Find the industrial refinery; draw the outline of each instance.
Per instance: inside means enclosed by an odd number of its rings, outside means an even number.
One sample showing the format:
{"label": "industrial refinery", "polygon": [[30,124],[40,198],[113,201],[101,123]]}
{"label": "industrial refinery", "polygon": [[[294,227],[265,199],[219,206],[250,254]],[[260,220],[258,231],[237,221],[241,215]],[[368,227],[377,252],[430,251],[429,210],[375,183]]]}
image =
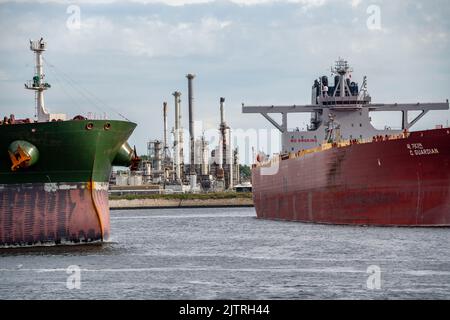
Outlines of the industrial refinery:
{"label": "industrial refinery", "polygon": [[[182,102],[182,93],[178,91],[173,91],[173,125],[169,133],[170,106],[168,102],[162,102],[162,111],[163,127],[162,140],[156,139],[150,139],[147,143],[147,154],[141,158],[137,169],[114,171],[111,177],[111,194],[164,193],[209,192],[219,192],[233,190],[241,184],[239,155],[238,148],[233,148],[232,141],[232,131],[225,119],[225,97],[219,97],[217,107],[221,113],[217,128],[218,138],[217,146],[212,146],[203,133],[195,132],[194,121],[202,119],[196,119],[194,109],[194,74],[187,74],[187,111],[189,122],[188,142],[184,136]],[[170,136],[173,142],[169,142]]]}

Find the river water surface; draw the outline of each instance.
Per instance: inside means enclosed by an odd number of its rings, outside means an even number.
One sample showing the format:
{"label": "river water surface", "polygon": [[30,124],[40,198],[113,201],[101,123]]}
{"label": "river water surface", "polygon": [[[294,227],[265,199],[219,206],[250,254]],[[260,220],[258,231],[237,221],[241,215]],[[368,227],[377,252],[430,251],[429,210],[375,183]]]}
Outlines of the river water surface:
{"label": "river water surface", "polygon": [[253,208],[204,208],[200,209],[163,209],[111,211],[112,240],[100,245],[0,249],[0,299],[270,299],[450,299],[450,229],[376,228],[318,225],[289,222],[257,220]]}

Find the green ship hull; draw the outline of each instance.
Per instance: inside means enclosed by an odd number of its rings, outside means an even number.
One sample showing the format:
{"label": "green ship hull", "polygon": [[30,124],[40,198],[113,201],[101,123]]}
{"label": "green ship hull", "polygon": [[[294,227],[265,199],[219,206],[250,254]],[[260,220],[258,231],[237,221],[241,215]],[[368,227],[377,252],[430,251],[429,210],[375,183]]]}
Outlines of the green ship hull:
{"label": "green ship hull", "polygon": [[[136,124],[124,121],[86,120],[79,121],[66,121],[5,125],[0,126],[0,150],[4,150],[0,159],[0,184],[69,182],[91,181],[105,182],[109,180],[112,163],[120,148],[127,140],[133,131]],[[14,141],[19,139],[28,141],[37,147],[39,151],[39,161],[31,167],[24,170],[11,171],[11,162],[7,151],[10,144]],[[86,129],[89,124],[93,125],[92,129]],[[109,124],[109,129],[104,128]]]}
{"label": "green ship hull", "polygon": [[[136,126],[131,122],[111,120],[73,120],[65,121],[7,124],[0,125],[0,189],[0,245],[7,246],[41,244],[45,243],[84,242],[106,240],[110,234],[108,196],[108,182],[113,164],[119,153]],[[34,165],[13,167],[14,160],[11,156],[11,146],[16,141],[27,142],[39,150]]]}

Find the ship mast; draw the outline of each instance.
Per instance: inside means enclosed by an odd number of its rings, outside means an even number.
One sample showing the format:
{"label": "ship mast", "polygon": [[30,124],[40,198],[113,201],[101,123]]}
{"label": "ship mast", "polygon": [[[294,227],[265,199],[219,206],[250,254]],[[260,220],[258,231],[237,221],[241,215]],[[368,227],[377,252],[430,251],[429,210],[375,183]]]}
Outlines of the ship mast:
{"label": "ship mast", "polygon": [[43,122],[61,120],[65,120],[66,116],[65,114],[51,114],[45,109],[44,100],[44,91],[52,87],[48,83],[44,81],[45,75],[43,71],[43,62],[42,53],[47,49],[47,44],[42,37],[39,41],[30,40],[30,50],[35,53],[35,74],[33,80],[29,81],[25,84],[25,88],[31,90],[35,91],[36,111],[35,117],[37,117],[37,122]]}
{"label": "ship mast", "polygon": [[30,50],[35,53],[35,74],[32,81],[28,81],[25,85],[26,89],[35,91],[36,109],[36,116],[38,122],[44,122],[49,121],[49,114],[46,110],[44,104],[44,91],[51,87],[49,84],[43,81],[45,76],[43,72],[42,56],[42,52],[46,50],[47,43],[43,41],[43,37],[38,41],[30,40]]}
{"label": "ship mast", "polygon": [[338,78],[338,83],[336,83],[336,89],[333,96],[336,97],[336,96],[340,97],[351,96],[353,95],[346,81],[348,76],[354,70],[349,66],[348,61],[347,61],[341,58],[340,58],[335,62],[335,67],[331,69],[332,74],[336,75]]}

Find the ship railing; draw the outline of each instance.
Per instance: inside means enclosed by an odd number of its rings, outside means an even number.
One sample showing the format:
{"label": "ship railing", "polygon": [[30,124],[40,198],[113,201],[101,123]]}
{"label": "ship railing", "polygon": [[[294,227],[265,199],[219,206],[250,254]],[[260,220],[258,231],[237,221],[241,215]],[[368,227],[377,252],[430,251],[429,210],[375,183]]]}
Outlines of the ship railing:
{"label": "ship railing", "polygon": [[47,42],[43,41],[44,40],[41,40],[37,41],[30,41],[30,49],[36,51],[42,51],[46,50],[47,46]]}
{"label": "ship railing", "polygon": [[38,88],[34,82],[30,80],[27,80],[25,84],[25,87],[28,89]]}
{"label": "ship railing", "polygon": [[409,137],[411,133],[404,131],[403,133],[395,135],[387,135],[383,136],[379,135],[371,138],[362,139],[344,140],[337,142],[329,143],[325,142],[318,147],[299,151],[294,153],[291,152],[286,154],[280,155],[275,156],[268,160],[255,164],[255,167],[270,167],[284,160],[299,158],[305,157],[306,155],[324,151],[335,148],[340,148],[347,147],[352,145],[361,144],[365,144],[381,142],[385,141],[405,139]]}
{"label": "ship railing", "polygon": [[25,86],[27,89],[40,90],[46,90],[51,87],[48,83],[37,83],[31,80],[27,80],[26,84],[25,82]]}

